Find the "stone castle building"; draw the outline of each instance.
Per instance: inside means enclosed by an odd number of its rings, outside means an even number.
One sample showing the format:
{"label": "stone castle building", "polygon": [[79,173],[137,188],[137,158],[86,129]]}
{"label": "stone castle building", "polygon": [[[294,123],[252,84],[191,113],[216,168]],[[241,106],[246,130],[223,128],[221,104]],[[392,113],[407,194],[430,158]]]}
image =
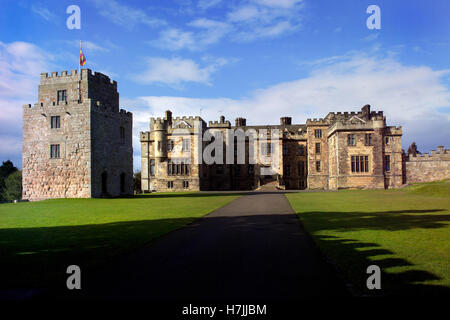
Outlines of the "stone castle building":
{"label": "stone castle building", "polygon": [[[246,119],[237,118],[234,126],[222,116],[220,121],[210,121],[208,125],[199,117],[173,117],[171,112],[167,111],[164,118],[150,118],[150,131],[141,132],[142,187],[143,191],[202,190],[248,190],[255,189],[267,183],[272,183],[283,189],[322,189],[361,188],[388,188],[401,186],[406,180],[403,151],[401,145],[402,127],[386,126],[386,119],[382,112],[371,111],[368,104],[358,112],[331,112],[323,119],[308,119],[305,124],[292,124],[291,117],[281,117],[279,125],[247,126]],[[197,139],[208,130],[219,131],[224,137],[228,129],[234,130],[241,129],[245,132],[252,130],[258,131],[264,129],[268,131],[267,139],[258,141],[255,148],[260,150],[279,150],[277,165],[271,175],[261,173],[265,166],[262,162],[250,163],[249,158],[250,146],[249,137],[245,141],[245,162],[240,164],[223,161],[223,164],[211,164],[195,162],[195,157],[202,156],[198,151],[201,145],[202,150],[206,149],[210,139]],[[174,146],[181,146],[181,150],[190,151],[189,159],[181,157]],[[270,132],[277,130],[281,133],[274,139]],[[236,144],[232,144],[235,161],[237,156]],[[196,122],[200,124],[196,133],[195,126]],[[183,129],[185,133],[180,134],[179,129]]]}
{"label": "stone castle building", "polygon": [[[267,184],[283,189],[391,188],[400,186],[406,182],[422,182],[450,178],[450,153],[442,147],[428,155],[405,155],[401,147],[402,127],[387,126],[383,112],[371,111],[367,104],[358,112],[331,112],[324,118],[307,120],[305,124],[292,124],[291,117],[281,117],[279,125],[247,126],[245,118],[237,118],[234,126],[222,115],[219,121],[211,121],[207,124],[201,117],[173,117],[169,110],[163,118],[150,118],[150,131],[140,133],[142,191],[219,190],[253,190]],[[80,73],[76,70],[41,74],[37,104],[23,106],[23,132],[22,169],[23,199],[34,200],[53,198],[79,198],[132,195],[133,188],[132,114],[120,108],[116,81],[111,81],[106,75],[83,68]],[[202,158],[208,149],[214,153],[214,161]],[[218,149],[215,145],[222,140],[226,142]]]}
{"label": "stone castle building", "polygon": [[80,74],[74,69],[70,74],[66,71],[41,74],[38,92],[38,101],[35,105],[23,105],[23,199],[34,200],[53,198],[79,198],[126,195],[133,194],[132,114],[119,108],[119,95],[116,81],[111,81],[105,74],[93,73],[88,69],[82,69]]}

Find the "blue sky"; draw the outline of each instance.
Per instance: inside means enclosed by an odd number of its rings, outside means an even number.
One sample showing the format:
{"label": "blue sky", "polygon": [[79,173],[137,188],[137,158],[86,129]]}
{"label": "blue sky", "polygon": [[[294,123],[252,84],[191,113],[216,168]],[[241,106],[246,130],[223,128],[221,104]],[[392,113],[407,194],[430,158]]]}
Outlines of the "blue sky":
{"label": "blue sky", "polygon": [[[105,73],[118,82],[122,107],[134,112],[134,139],[135,169],[139,169],[140,150],[138,136],[139,130],[148,130],[148,119],[152,116],[161,116],[166,109],[171,109],[175,115],[200,115],[206,120],[217,120],[221,113],[231,120],[239,116],[246,117],[249,124],[278,123],[280,116],[292,116],[295,123],[303,123],[307,118],[324,116],[331,111],[356,111],[365,104],[371,104],[373,109],[384,110],[389,124],[404,126],[403,148],[416,141],[421,151],[428,151],[440,144],[448,146],[450,131],[450,20],[450,1],[378,0],[343,0],[339,1],[309,0],[252,0],[234,1],[216,0],[134,1],[113,0],[81,1],[0,1],[0,160],[12,159],[20,167],[21,149],[21,104],[36,102],[39,73],[77,69],[79,40],[83,40],[88,69]],[[66,7],[77,4],[81,10],[81,30],[69,30],[66,26]],[[368,5],[379,5],[381,12],[381,30],[369,30],[366,25]]]}

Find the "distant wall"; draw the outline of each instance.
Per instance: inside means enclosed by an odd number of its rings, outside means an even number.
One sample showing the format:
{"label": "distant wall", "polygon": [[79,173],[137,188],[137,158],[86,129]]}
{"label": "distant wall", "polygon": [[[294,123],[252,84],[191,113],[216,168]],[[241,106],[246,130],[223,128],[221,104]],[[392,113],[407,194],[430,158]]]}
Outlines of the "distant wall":
{"label": "distant wall", "polygon": [[426,182],[441,180],[450,178],[450,152],[442,146],[438,146],[438,151],[432,150],[430,154],[426,153],[421,155],[414,156],[408,155],[405,160],[406,181],[407,183]]}

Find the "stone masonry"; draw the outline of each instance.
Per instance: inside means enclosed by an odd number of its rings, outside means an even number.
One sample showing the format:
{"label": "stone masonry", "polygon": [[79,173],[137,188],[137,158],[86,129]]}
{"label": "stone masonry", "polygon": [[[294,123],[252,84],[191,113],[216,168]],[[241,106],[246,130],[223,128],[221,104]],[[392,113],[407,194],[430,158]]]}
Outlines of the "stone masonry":
{"label": "stone masonry", "polygon": [[133,191],[132,114],[119,108],[119,94],[117,90],[117,82],[100,73],[93,73],[88,69],[82,69],[80,74],[74,69],[70,74],[66,71],[41,74],[37,104],[23,106],[23,199],[36,200],[55,198],[82,198],[108,196],[131,195]]}
{"label": "stone masonry", "polygon": [[435,181],[445,179],[450,179],[450,150],[446,149],[442,146],[438,146],[438,150],[432,150],[431,154],[427,153],[414,156],[408,154],[405,158],[405,165],[406,181],[409,183],[424,182]]}
{"label": "stone masonry", "polygon": [[[405,163],[405,157],[401,145],[402,127],[386,126],[386,118],[381,111],[371,111],[369,105],[365,105],[359,112],[331,112],[323,119],[308,119],[305,124],[292,124],[291,117],[282,117],[279,125],[247,126],[245,118],[237,118],[234,126],[222,115],[219,121],[210,121],[208,125],[199,117],[181,117],[173,118],[171,112],[167,110],[165,118],[150,118],[150,131],[141,132],[142,187],[144,191],[215,190],[251,190],[270,182],[275,182],[280,189],[328,189],[332,190],[346,188],[387,188],[398,187],[408,182],[423,181],[448,177],[449,168],[447,151],[440,150],[437,154],[433,154],[433,161],[411,158]],[[267,141],[260,140],[257,148],[263,149],[263,144],[269,143],[279,148],[279,165],[273,174],[268,176],[261,174],[264,164],[260,163],[251,164],[248,160],[243,164],[229,163],[209,163],[190,164],[189,171],[173,168],[173,163],[178,161],[177,156],[171,152],[173,146],[180,145],[183,139],[188,139],[192,153],[198,155],[200,142],[203,151],[214,139],[203,139],[198,143],[193,143],[210,130],[219,131],[224,136],[227,129],[258,130],[264,129],[269,132]],[[277,130],[281,133],[275,142],[270,137],[271,130]],[[245,139],[245,159],[248,159],[250,141]],[[195,133],[194,126],[195,119],[201,123],[199,131]],[[182,135],[173,133],[179,128],[184,128],[188,131]]]}

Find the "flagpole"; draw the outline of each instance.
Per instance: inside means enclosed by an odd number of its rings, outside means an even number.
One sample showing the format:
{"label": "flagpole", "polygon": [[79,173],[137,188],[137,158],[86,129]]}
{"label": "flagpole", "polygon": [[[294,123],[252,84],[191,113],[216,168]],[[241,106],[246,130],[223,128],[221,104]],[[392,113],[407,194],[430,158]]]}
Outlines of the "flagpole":
{"label": "flagpole", "polygon": [[80,104],[81,102],[81,57],[82,43],[80,39],[80,56],[78,60],[78,68],[79,78],[78,85],[79,99],[78,99]]}

